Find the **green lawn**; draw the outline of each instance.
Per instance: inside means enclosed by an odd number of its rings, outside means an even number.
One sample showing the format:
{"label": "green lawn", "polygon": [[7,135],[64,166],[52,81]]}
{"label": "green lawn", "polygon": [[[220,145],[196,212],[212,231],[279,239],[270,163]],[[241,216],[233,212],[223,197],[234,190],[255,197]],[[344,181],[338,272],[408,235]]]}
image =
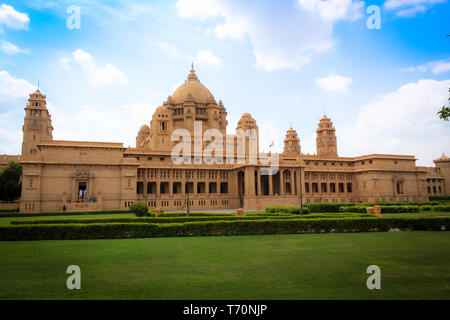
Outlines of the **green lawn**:
{"label": "green lawn", "polygon": [[[215,237],[127,239],[117,240],[85,240],[0,242],[0,299],[245,299],[450,299],[450,232],[429,232],[354,233]],[[382,274],[381,290],[368,290],[366,286],[366,267],[373,264],[380,265]],[[81,290],[67,290],[66,285],[66,267],[73,264],[80,266],[82,275]]]}
{"label": "green lawn", "polygon": [[0,225],[9,225],[12,220],[16,221],[39,220],[65,220],[82,219],[86,219],[109,218],[118,218],[135,217],[135,215],[130,213],[126,213],[122,214],[108,214],[78,215],[56,216],[47,216],[25,217],[0,217]]}

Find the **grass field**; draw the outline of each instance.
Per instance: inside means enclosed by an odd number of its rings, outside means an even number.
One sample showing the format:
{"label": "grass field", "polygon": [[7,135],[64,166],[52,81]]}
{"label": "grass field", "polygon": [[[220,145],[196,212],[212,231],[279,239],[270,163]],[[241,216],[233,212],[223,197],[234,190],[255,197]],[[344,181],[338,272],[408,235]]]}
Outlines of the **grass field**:
{"label": "grass field", "polygon": [[[352,233],[216,237],[165,238],[109,240],[83,240],[0,242],[0,299],[245,299],[450,299],[450,232],[429,232]],[[81,267],[81,290],[67,290],[66,285],[66,267],[73,264]],[[366,268],[374,263],[381,268],[381,290],[368,290],[366,286]]]}

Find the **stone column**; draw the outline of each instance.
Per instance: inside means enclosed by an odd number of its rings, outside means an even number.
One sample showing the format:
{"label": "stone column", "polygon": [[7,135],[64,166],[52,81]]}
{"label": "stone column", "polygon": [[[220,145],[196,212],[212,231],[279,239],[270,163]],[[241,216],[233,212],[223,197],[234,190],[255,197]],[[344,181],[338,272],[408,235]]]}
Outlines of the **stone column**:
{"label": "stone column", "polygon": [[285,188],[284,171],[286,170],[282,169],[278,172],[280,172],[279,177],[280,175],[280,195],[285,195]]}
{"label": "stone column", "polygon": [[296,186],[296,180],[298,179],[295,179],[295,171],[293,169],[289,169],[290,175],[290,181],[291,191],[291,195],[295,195],[297,194],[296,191],[297,187]]}
{"label": "stone column", "polygon": [[158,169],[156,171],[156,196],[159,197],[160,197],[160,189],[161,177],[160,179],[161,175],[161,171],[162,170]]}
{"label": "stone column", "polygon": [[259,167],[257,171],[258,172],[257,176],[258,184],[258,195],[261,196],[263,195],[262,190],[262,181],[261,170]]}
{"label": "stone column", "polygon": [[271,171],[269,176],[268,174],[269,186],[269,195],[272,196],[274,195],[273,190],[273,176]]}

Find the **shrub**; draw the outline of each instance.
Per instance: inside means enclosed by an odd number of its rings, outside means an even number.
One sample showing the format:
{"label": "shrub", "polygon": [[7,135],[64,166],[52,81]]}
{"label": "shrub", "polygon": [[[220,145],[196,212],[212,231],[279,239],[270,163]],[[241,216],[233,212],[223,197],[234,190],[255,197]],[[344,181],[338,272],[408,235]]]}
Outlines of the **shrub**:
{"label": "shrub", "polygon": [[138,217],[143,217],[148,215],[149,213],[149,209],[147,204],[142,202],[136,202],[132,204],[131,203],[130,209],[129,209],[131,213],[133,213]]}
{"label": "shrub", "polygon": [[413,205],[414,206],[433,205],[437,205],[441,204],[440,202],[436,201],[380,201],[376,202],[371,202],[362,204],[360,205],[367,206],[372,206],[376,205],[385,206],[409,206]]}
{"label": "shrub", "polygon": [[[24,213],[13,213],[15,212],[7,213],[0,213],[0,218],[9,217],[31,217],[52,216],[60,216],[79,215],[83,215],[85,214],[84,210],[83,212],[79,211],[80,212],[46,212]],[[88,211],[89,216],[90,215],[109,214],[120,214],[129,213],[129,211],[127,210],[106,210],[102,211]]]}
{"label": "shrub", "polygon": [[432,211],[443,212],[450,212],[450,205],[435,205],[437,206],[432,206],[431,209]]}
{"label": "shrub", "polygon": [[331,232],[361,232],[388,231],[392,229],[409,230],[430,230],[437,231],[450,229],[450,217],[402,218],[364,218],[328,219],[271,219],[198,222],[154,224],[144,223],[105,223],[83,224],[56,224],[40,225],[0,226],[0,241],[41,240],[90,239],[136,238],[151,237],[196,236],[212,236],[243,235],[314,233]]}
{"label": "shrub", "polygon": [[[419,211],[421,207],[419,206],[381,206],[381,212],[382,214],[391,213],[408,213],[419,212]],[[365,213],[366,211],[366,207],[364,206],[355,206],[353,207],[342,207],[339,209],[343,212],[352,212]]]}
{"label": "shrub", "polygon": [[[268,213],[280,213],[295,214],[299,215],[301,210],[300,206],[269,206],[264,210]],[[304,205],[302,214],[308,214],[311,212],[308,207],[305,206]]]}
{"label": "shrub", "polygon": [[19,210],[19,208],[11,208],[9,209],[0,209],[0,213],[5,213],[18,212]]}
{"label": "shrub", "polygon": [[278,219],[288,219],[299,218],[295,215],[280,215],[276,216],[251,216],[247,217],[231,216],[207,216],[203,217],[199,216],[179,217],[147,217],[125,218],[108,218],[86,219],[70,219],[48,220],[15,220],[11,221],[12,225],[46,224],[82,224],[105,223],[179,223],[201,221],[221,221],[244,220]]}
{"label": "shrub", "polygon": [[450,200],[450,196],[429,196],[429,200],[432,201],[446,200]]}
{"label": "shrub", "polygon": [[309,203],[305,206],[307,206],[311,213],[323,213],[327,212],[331,213],[340,211],[340,207],[347,206],[355,206],[355,204],[353,203]]}

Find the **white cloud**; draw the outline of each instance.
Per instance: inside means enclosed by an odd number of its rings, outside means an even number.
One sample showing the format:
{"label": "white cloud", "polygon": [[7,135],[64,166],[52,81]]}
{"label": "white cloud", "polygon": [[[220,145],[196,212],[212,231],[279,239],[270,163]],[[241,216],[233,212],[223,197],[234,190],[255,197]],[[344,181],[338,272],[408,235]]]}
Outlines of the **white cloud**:
{"label": "white cloud", "polygon": [[[97,67],[96,63],[90,54],[80,49],[72,52],[73,60],[81,65],[84,70],[88,73],[89,78],[89,82],[95,87],[116,83],[124,84],[128,81],[125,75],[120,71],[112,64],[107,64],[103,67]],[[60,65],[67,70],[70,70],[69,62],[68,58],[63,58],[58,61]]]}
{"label": "white cloud", "polygon": [[1,45],[0,49],[7,54],[12,55],[20,53],[24,53],[28,54],[30,50],[26,49],[21,49],[17,46],[9,42],[5,41],[1,41]]}
{"label": "white cloud", "polygon": [[352,83],[352,79],[351,79],[347,77],[334,74],[331,74],[323,78],[316,78],[316,84],[324,90],[326,91],[333,92],[348,93],[348,88],[351,83]]}
{"label": "white cloud", "polygon": [[28,29],[28,25],[30,20],[27,14],[18,12],[11,6],[5,4],[1,4],[0,7],[0,25],[5,25],[10,28],[13,29],[19,30],[20,29]]}
{"label": "white cloud", "polygon": [[195,62],[201,65],[216,66],[221,66],[222,62],[221,59],[216,56],[211,52],[207,50],[202,50],[196,55]]}
{"label": "white cloud", "polygon": [[333,47],[334,41],[332,36],[334,23],[339,20],[360,18],[363,2],[356,0],[330,0],[326,1],[306,0],[293,0],[289,3],[277,4],[267,0],[246,2],[234,0],[229,1],[219,0],[178,0],[177,7],[180,18],[196,18],[200,20],[213,19],[217,21],[213,32],[220,39],[230,38],[235,39],[241,39],[248,38],[252,46],[255,59],[255,66],[267,70],[293,69],[297,70],[310,61],[312,54],[323,52]]}
{"label": "white cloud", "polygon": [[415,155],[419,160],[418,165],[432,165],[432,161],[444,152],[450,155],[450,129],[447,122],[439,119],[437,112],[447,103],[450,80],[437,81],[433,80],[420,80],[420,81],[407,84],[402,86],[396,91],[382,96],[372,102],[362,106],[354,124],[347,127],[340,127],[336,124],[339,143],[338,148],[340,155],[347,156],[352,156],[375,153],[400,154]]}
{"label": "white cloud", "polygon": [[27,81],[23,79],[18,79],[14,78],[6,71],[0,71],[0,99],[11,98],[26,98],[32,92],[36,90],[36,87],[32,85]]}
{"label": "white cloud", "polygon": [[387,0],[383,5],[385,9],[390,10],[399,10],[395,13],[399,16],[404,17],[414,17],[417,13],[421,13],[426,11],[435,4],[444,2],[447,0]]}
{"label": "white cloud", "polygon": [[318,12],[323,19],[329,21],[334,21],[342,19],[348,19],[353,20],[361,18],[363,16],[360,10],[364,7],[364,2],[360,1],[353,2],[352,0],[330,0],[326,1],[320,0],[298,0],[298,3],[305,9],[311,12]]}
{"label": "white cloud", "polygon": [[424,12],[428,9],[424,6],[420,5],[406,9],[401,10],[397,12],[398,17],[399,16],[406,17],[412,17],[416,15],[418,13]]}
{"label": "white cloud", "polygon": [[423,72],[431,71],[433,74],[437,74],[446,72],[450,71],[450,61],[442,60],[435,60],[437,61],[432,61],[428,62],[425,64],[413,67],[409,67],[402,70],[403,71],[410,72],[414,72],[418,71]]}
{"label": "white cloud", "polygon": [[175,46],[165,42],[159,42],[155,45],[167,53],[171,57],[175,59],[177,59],[181,57],[181,54],[179,50]]}
{"label": "white cloud", "polygon": [[11,154],[17,154],[21,150],[17,148],[21,145],[22,139],[22,135],[21,126],[17,126],[17,121],[23,120],[23,108],[25,107],[28,95],[36,90],[36,87],[32,85],[26,80],[12,77],[8,71],[0,71],[0,154],[4,153]]}
{"label": "white cloud", "polygon": [[69,64],[70,60],[71,59],[67,58],[63,57],[58,60],[58,64],[64,69],[67,71],[71,71],[72,69]]}
{"label": "white cloud", "polygon": [[[264,119],[257,122],[259,133],[259,146],[260,152],[265,152],[279,153],[283,151],[284,143],[284,134],[279,123],[273,120]],[[270,146],[273,141],[274,144],[271,148]]]}

